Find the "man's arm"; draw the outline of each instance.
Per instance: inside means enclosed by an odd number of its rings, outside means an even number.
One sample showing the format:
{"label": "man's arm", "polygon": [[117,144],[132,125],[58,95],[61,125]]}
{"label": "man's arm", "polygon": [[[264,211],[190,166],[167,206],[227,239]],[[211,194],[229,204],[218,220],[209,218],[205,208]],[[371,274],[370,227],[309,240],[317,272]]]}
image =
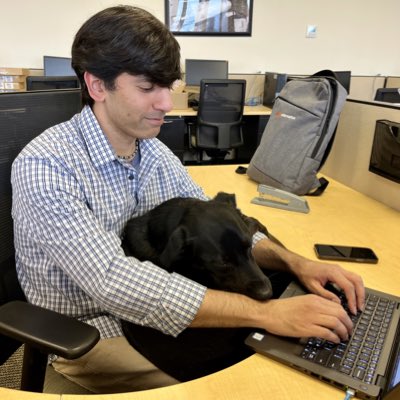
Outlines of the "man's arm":
{"label": "man's arm", "polygon": [[190,327],[250,327],[261,328],[275,334],[284,336],[301,337],[317,336],[337,343],[341,340],[347,340],[352,327],[352,323],[348,315],[338,303],[325,299],[313,294],[280,300],[258,301],[239,294],[219,291],[208,289],[201,306],[195,318],[191,323]]}
{"label": "man's arm", "polygon": [[275,269],[293,273],[313,294],[280,300],[258,301],[239,294],[217,291],[208,289],[198,312],[190,327],[254,327],[261,328],[278,335],[298,337],[317,336],[337,343],[341,340],[347,340],[352,328],[352,323],[336,295],[323,288],[329,282],[335,283],[344,290],[349,302],[351,311],[355,313],[364,306],[364,288],[361,278],[357,275],[343,269],[339,265],[317,262],[300,256],[267,239],[260,239],[253,248],[253,253],[257,262],[262,268]]}

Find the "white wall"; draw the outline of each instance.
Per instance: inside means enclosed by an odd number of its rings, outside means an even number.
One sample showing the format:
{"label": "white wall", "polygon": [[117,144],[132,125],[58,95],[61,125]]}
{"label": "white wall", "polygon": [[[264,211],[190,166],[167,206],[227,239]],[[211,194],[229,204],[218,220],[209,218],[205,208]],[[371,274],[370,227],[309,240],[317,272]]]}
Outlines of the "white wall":
{"label": "white wall", "polygon": [[[334,2],[326,0],[254,0],[253,33],[252,37],[177,37],[181,45],[183,58],[206,58],[229,59],[231,72],[244,73],[271,70],[290,73],[307,74],[326,68],[338,70],[349,69],[356,75],[400,75],[400,58],[398,50],[398,20],[400,13],[400,0],[335,0]],[[1,45],[0,52],[0,66],[34,68],[43,68],[43,55],[70,56],[70,49],[74,35],[79,27],[89,16],[103,8],[121,3],[142,6],[164,21],[164,0],[127,0],[123,1],[103,0],[19,0],[15,2],[2,0],[0,10],[1,19],[0,28]],[[306,24],[317,24],[317,39],[305,39]]]}

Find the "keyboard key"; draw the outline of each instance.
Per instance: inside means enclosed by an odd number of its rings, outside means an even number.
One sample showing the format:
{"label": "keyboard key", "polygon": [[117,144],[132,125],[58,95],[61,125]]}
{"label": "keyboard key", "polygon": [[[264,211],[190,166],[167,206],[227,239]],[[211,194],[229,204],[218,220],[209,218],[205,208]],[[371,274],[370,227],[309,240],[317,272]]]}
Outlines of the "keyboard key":
{"label": "keyboard key", "polygon": [[327,350],[322,350],[320,351],[319,351],[316,357],[315,362],[322,365],[326,365],[331,355],[331,351]]}
{"label": "keyboard key", "polygon": [[341,366],[343,367],[340,367],[339,371],[348,375],[350,375],[352,370],[351,368],[346,366]]}
{"label": "keyboard key", "polygon": [[353,372],[353,377],[357,379],[363,380],[366,370],[364,368],[356,367],[354,373]]}
{"label": "keyboard key", "polygon": [[341,358],[334,356],[332,356],[329,361],[327,365],[330,368],[337,370],[340,368],[341,362]]}

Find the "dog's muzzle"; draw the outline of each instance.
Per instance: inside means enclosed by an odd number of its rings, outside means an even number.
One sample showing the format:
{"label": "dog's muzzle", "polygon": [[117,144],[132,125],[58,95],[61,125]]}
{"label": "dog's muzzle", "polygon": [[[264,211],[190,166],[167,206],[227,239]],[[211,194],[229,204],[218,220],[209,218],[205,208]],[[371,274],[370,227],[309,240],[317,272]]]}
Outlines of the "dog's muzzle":
{"label": "dog's muzzle", "polygon": [[273,293],[272,286],[270,281],[266,276],[265,279],[261,280],[254,281],[249,283],[246,288],[246,295],[257,300],[266,300],[272,297]]}

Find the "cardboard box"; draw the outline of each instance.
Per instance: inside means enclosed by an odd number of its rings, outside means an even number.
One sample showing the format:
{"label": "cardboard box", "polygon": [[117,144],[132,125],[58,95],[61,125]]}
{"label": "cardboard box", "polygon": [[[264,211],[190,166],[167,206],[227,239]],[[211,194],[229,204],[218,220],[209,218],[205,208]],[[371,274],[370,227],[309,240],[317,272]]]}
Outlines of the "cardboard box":
{"label": "cardboard box", "polygon": [[27,90],[23,89],[0,89],[0,93],[4,93],[17,92],[24,92]]}
{"label": "cardboard box", "polygon": [[0,89],[9,90],[25,90],[26,88],[26,83],[24,82],[4,82],[0,81]]}
{"label": "cardboard box", "polygon": [[23,68],[16,68],[0,67],[0,75],[23,75],[25,76],[29,75],[29,69]]}
{"label": "cardboard box", "polygon": [[11,75],[0,75],[0,83],[10,82],[11,83],[21,83],[26,82],[26,76],[22,75],[15,75],[17,76]]}
{"label": "cardboard box", "polygon": [[185,92],[176,93],[178,92],[173,92],[171,93],[172,97],[173,107],[175,109],[187,109],[188,107],[188,94],[189,93]]}

